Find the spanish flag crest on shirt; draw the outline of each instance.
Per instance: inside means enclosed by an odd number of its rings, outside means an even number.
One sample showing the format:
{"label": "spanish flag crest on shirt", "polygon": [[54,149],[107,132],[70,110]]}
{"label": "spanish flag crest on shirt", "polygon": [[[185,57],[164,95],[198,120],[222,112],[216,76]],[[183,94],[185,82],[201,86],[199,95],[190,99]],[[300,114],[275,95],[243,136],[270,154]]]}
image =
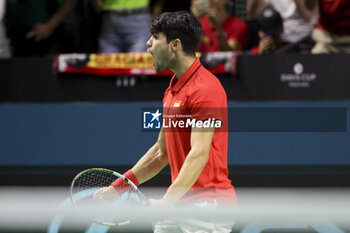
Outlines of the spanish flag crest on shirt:
{"label": "spanish flag crest on shirt", "polygon": [[175,107],[180,107],[181,103],[181,101],[175,101],[174,105],[172,106]]}

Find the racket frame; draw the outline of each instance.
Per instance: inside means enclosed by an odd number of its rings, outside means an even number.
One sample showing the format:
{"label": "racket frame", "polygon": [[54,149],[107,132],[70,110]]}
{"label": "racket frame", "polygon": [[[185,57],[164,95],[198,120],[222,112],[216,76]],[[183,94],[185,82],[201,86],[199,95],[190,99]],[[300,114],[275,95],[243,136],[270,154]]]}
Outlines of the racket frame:
{"label": "racket frame", "polygon": [[[71,183],[70,192],[70,199],[73,205],[76,202],[73,197],[75,193],[73,193],[74,185],[76,180],[83,175],[89,172],[97,171],[100,172],[104,172],[115,175],[117,180],[119,177],[129,184],[132,188],[139,196],[142,202],[149,204],[147,199],[138,188],[134,183],[124,176],[117,172],[104,168],[90,168],[85,170],[84,170],[79,173],[76,175]],[[116,222],[102,222],[95,220],[94,220],[96,223],[101,224],[107,226],[123,226],[128,224],[131,223],[131,220],[123,221],[118,223]]]}

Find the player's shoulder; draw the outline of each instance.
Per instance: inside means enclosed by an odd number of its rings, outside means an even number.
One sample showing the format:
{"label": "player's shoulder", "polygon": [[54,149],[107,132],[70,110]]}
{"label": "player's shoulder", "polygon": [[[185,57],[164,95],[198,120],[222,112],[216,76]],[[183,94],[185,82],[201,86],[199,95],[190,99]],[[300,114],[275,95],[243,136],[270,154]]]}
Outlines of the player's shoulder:
{"label": "player's shoulder", "polygon": [[220,81],[217,76],[216,76],[211,72],[204,67],[202,66],[198,71],[196,79],[198,83],[204,86],[213,87],[218,87],[222,86]]}
{"label": "player's shoulder", "polygon": [[192,88],[191,88],[193,92],[200,92],[207,95],[209,94],[216,95],[223,94],[227,95],[219,79],[212,73],[205,68],[203,67],[199,69],[193,81]]}

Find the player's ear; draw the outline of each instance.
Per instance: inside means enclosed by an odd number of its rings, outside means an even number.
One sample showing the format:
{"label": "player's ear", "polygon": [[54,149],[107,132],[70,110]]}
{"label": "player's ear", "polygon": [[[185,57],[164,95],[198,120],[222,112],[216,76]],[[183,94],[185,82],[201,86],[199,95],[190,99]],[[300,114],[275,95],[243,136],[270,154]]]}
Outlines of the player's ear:
{"label": "player's ear", "polygon": [[170,43],[172,43],[171,46],[173,50],[178,50],[182,45],[181,44],[181,40],[179,39],[175,39]]}

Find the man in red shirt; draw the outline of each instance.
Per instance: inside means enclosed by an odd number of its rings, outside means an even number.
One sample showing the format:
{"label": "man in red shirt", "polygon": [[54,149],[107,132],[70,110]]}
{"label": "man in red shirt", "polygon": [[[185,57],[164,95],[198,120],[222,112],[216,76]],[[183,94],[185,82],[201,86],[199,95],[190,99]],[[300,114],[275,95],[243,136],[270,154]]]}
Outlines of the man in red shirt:
{"label": "man in red shirt", "polygon": [[[198,51],[203,52],[230,51],[243,51],[248,43],[248,28],[245,22],[237,17],[231,14],[227,11],[228,1],[226,0],[193,0],[192,2],[191,11],[198,17],[199,17],[202,24],[202,36],[201,41],[198,47]],[[205,1],[211,1],[207,5],[209,6],[206,10]]]}
{"label": "man in red shirt", "polygon": [[[196,57],[195,52],[201,36],[201,24],[195,16],[188,12],[176,12],[174,13],[164,13],[152,21],[150,29],[152,35],[147,44],[153,57],[155,69],[159,72],[171,70],[175,73],[164,95],[163,125],[157,141],[136,164],[133,168],[124,174],[128,178],[137,185],[145,182],[160,172],[168,163],[170,164],[172,183],[162,198],[157,200],[150,199],[151,206],[159,206],[181,204],[191,204],[201,206],[233,206],[236,202],[236,197],[234,189],[228,177],[227,158],[228,137],[227,126],[227,103],[226,94],[220,82],[214,75],[204,68]],[[193,223],[184,223],[180,224],[166,220],[157,222],[154,232],[161,232],[176,228],[178,231],[193,232],[198,228],[193,229]],[[117,195],[114,187],[116,183],[125,182],[119,179],[110,186],[103,188],[95,193],[95,199],[105,195]],[[212,223],[209,231],[220,230],[217,232],[231,232],[232,223]]]}
{"label": "man in red shirt", "polygon": [[320,53],[350,53],[350,0],[319,0],[319,16],[318,23],[315,30],[313,32],[312,37],[316,43],[311,52],[315,54]]}

